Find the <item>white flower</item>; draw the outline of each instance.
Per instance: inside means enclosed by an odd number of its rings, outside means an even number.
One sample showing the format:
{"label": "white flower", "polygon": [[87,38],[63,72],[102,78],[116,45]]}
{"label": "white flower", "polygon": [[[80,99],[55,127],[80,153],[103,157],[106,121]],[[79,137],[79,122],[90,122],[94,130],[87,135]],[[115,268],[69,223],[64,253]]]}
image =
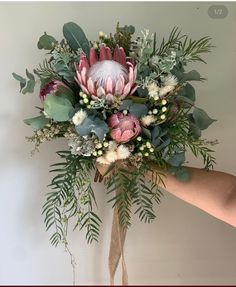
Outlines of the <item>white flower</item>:
{"label": "white flower", "polygon": [[80,110],[76,113],[75,114],[72,119],[73,122],[76,126],[82,124],[82,123],[87,116],[87,113],[81,109],[82,110]]}
{"label": "white flower", "polygon": [[123,145],[121,145],[117,147],[117,145],[114,141],[110,141],[109,144],[109,148],[107,152],[102,156],[97,158],[97,162],[101,164],[106,164],[108,165],[116,161],[121,159],[125,159],[129,157],[130,153],[129,149]]}
{"label": "white flower", "polygon": [[120,145],[117,149],[117,158],[120,159],[125,159],[129,157],[130,153],[129,149],[123,145]]}
{"label": "white flower", "polygon": [[112,150],[113,150],[113,151],[117,149],[117,143],[114,141],[109,141],[109,148],[107,149]]}
{"label": "white flower", "polygon": [[107,151],[106,155],[105,153],[105,158],[108,162],[112,163],[116,161],[117,159],[118,161],[117,151],[115,151],[109,150],[111,151]]}
{"label": "white flower", "polygon": [[153,82],[154,83],[149,84],[147,87],[149,94],[150,97],[154,97],[159,95],[158,94],[160,88],[157,84]]}
{"label": "white flower", "polygon": [[142,116],[141,121],[144,126],[148,126],[156,121],[154,116],[152,115],[148,115],[143,117]]}
{"label": "white flower", "polygon": [[174,89],[174,86],[164,86],[163,88],[162,86],[159,92],[159,94],[161,97],[166,95],[168,93]]}
{"label": "white flower", "polygon": [[171,75],[167,76],[164,80],[164,86],[175,86],[179,83],[178,82],[177,78],[173,75]]}
{"label": "white flower", "polygon": [[110,164],[110,162],[106,160],[104,156],[100,156],[102,157],[98,157],[96,160],[97,162],[101,164],[108,165]]}

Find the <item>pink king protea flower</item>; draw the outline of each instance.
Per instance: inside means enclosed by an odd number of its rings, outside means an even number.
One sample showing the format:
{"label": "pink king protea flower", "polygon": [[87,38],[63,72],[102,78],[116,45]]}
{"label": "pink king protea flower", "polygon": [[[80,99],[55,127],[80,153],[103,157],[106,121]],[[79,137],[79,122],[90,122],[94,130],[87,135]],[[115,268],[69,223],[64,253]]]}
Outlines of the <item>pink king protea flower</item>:
{"label": "pink king protea flower", "polygon": [[122,113],[116,113],[118,114],[113,114],[108,120],[108,124],[111,129],[111,133],[110,134],[112,139],[113,139],[118,143],[125,143],[137,137],[141,132],[141,127],[139,121],[135,116],[131,115],[125,115]]}
{"label": "pink king protea flower", "polygon": [[124,99],[127,95],[131,95],[135,91],[137,87],[134,83],[136,78],[137,70],[133,63],[127,59],[123,48],[118,46],[115,48],[113,56],[109,47],[107,47],[102,43],[100,47],[100,52],[99,59],[94,48],[90,48],[89,61],[84,53],[81,54],[80,63],[76,65],[76,72],[77,76],[76,80],[85,94],[92,96],[90,97],[95,100],[102,97],[105,97],[108,103],[112,103],[115,95],[121,99]]}

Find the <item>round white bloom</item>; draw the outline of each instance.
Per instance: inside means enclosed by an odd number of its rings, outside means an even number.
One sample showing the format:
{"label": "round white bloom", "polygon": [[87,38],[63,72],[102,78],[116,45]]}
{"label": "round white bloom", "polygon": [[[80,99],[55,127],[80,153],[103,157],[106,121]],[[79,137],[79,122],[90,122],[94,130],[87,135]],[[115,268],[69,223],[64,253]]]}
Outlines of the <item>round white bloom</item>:
{"label": "round white bloom", "polygon": [[167,103],[167,102],[164,98],[161,103],[162,105],[166,105]]}
{"label": "round white bloom", "polygon": [[160,88],[157,84],[153,82],[154,83],[149,84],[147,87],[149,94],[150,97],[154,97],[159,95],[158,94]]}
{"label": "round white bloom", "polygon": [[166,118],[165,114],[163,114],[159,117],[163,120]]}
{"label": "round white bloom", "polygon": [[143,117],[142,116],[141,121],[144,126],[148,126],[156,121],[155,117],[152,115],[148,115]]}
{"label": "round white bloom", "polygon": [[117,158],[120,159],[125,159],[129,157],[130,153],[129,149],[123,145],[120,145],[117,149]]}
{"label": "round white bloom", "polygon": [[157,109],[153,109],[153,114],[157,114],[158,112],[158,110]]}
{"label": "round white bloom", "polygon": [[82,123],[87,116],[87,113],[81,109],[82,110],[80,110],[76,113],[75,114],[72,119],[72,121],[76,126],[82,124]]}
{"label": "round white bloom", "polygon": [[98,149],[102,148],[102,144],[100,143],[99,142],[96,146],[97,150]]}

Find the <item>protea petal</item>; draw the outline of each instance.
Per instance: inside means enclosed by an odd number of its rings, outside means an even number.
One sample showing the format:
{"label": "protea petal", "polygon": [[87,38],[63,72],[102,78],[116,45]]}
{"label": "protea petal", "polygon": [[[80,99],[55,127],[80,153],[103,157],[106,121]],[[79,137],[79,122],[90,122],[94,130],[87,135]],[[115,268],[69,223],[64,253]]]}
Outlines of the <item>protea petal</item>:
{"label": "protea petal", "polygon": [[87,94],[88,96],[89,92],[85,86],[84,85],[80,85],[81,88],[83,92]]}
{"label": "protea petal", "polygon": [[95,94],[95,87],[94,83],[91,78],[92,77],[90,77],[87,82],[87,84],[88,90],[90,94]]}
{"label": "protea petal", "polygon": [[106,83],[106,92],[108,93],[112,93],[113,89],[113,83],[111,78],[109,76]]}
{"label": "protea petal", "polygon": [[120,138],[120,142],[127,142],[134,136],[134,132],[131,130],[127,130],[123,132]]}
{"label": "protea petal", "polygon": [[87,70],[84,66],[81,72],[81,78],[83,85],[86,85],[86,80]]}
{"label": "protea petal", "polygon": [[106,50],[107,54],[106,52],[107,58],[107,60],[112,60],[112,56],[111,49],[108,47],[106,47]]}
{"label": "protea petal", "polygon": [[87,71],[89,68],[89,64],[86,56],[83,52],[80,57],[79,70],[81,73],[83,69],[86,68]]}
{"label": "protea petal", "polygon": [[82,79],[80,73],[77,71],[76,73],[79,83],[82,84]]}
{"label": "protea petal", "polygon": [[107,60],[107,53],[106,48],[104,44],[101,44],[100,47],[100,55],[99,59],[100,61]]}
{"label": "protea petal", "polygon": [[121,95],[123,91],[124,87],[123,83],[121,79],[120,79],[116,82],[115,91],[115,95]]}
{"label": "protea petal", "polygon": [[114,99],[114,98],[113,94],[110,93],[106,95],[106,99],[108,103],[108,104],[112,104],[112,103]]}
{"label": "protea petal", "polygon": [[131,85],[132,86],[134,82],[134,72],[132,67],[129,67],[129,81]]}
{"label": "protea petal", "polygon": [[131,84],[129,83],[128,82],[124,88],[123,95],[121,96],[125,96],[124,97],[128,95],[130,91],[131,87]]}
{"label": "protea petal", "polygon": [[120,49],[120,63],[124,66],[126,67],[127,66],[126,61],[126,55],[123,48],[121,46]]}
{"label": "protea petal", "polygon": [[113,114],[108,120],[108,124],[110,128],[114,128],[115,126],[119,125],[119,119],[117,114]]}
{"label": "protea petal", "polygon": [[137,90],[138,86],[139,85],[137,85],[133,87],[130,93],[130,95],[131,95]]}
{"label": "protea petal", "polygon": [[119,48],[117,45],[114,51],[114,54],[113,59],[122,65],[126,67],[126,56],[123,48]]}
{"label": "protea petal", "polygon": [[91,48],[90,51],[89,58],[90,66],[91,66],[97,63],[98,59],[97,53],[96,52],[94,48]]}
{"label": "protea petal", "polygon": [[102,88],[104,87],[99,86],[97,90],[97,97],[101,98],[101,97],[106,95],[104,94],[106,94],[104,89]]}

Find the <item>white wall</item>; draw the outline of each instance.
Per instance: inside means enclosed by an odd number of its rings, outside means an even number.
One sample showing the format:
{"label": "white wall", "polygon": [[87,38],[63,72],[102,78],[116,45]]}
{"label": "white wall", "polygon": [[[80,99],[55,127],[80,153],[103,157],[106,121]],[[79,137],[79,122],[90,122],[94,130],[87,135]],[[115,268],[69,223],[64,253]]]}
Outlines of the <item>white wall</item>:
{"label": "white wall", "polygon": [[[95,39],[100,30],[107,32],[113,31],[117,21],[123,24],[134,24],[138,32],[144,27],[157,32],[159,39],[168,34],[174,25],[178,25],[184,32],[196,38],[208,35],[212,37],[215,46],[214,53],[207,56],[208,64],[195,67],[209,80],[204,84],[196,84],[199,105],[207,110],[212,117],[219,119],[204,135],[210,139],[218,138],[220,143],[216,148],[217,165],[216,169],[235,174],[235,159],[236,155],[235,144],[235,115],[236,97],[235,93],[236,39],[235,33],[236,15],[236,3],[225,3],[230,13],[225,19],[215,20],[209,17],[207,13],[209,3],[89,3],[39,3],[8,3],[0,2],[0,8],[0,73],[1,77],[0,131],[1,135],[0,174],[0,224],[1,228],[0,245],[0,284],[72,284],[72,275],[69,257],[62,248],[54,248],[50,246],[41,215],[41,209],[50,179],[48,172],[50,164],[57,161],[54,151],[67,147],[63,140],[42,146],[41,153],[30,158],[31,145],[26,143],[24,137],[31,134],[31,129],[23,124],[22,119],[36,115],[34,106],[41,104],[36,94],[23,96],[18,94],[18,84],[10,77],[13,71],[23,74],[26,67],[32,70],[43,58],[43,53],[37,50],[36,44],[39,37],[45,31],[60,38],[62,25],[69,21],[75,21],[83,27],[90,39]],[[128,233],[125,249],[130,284],[236,284],[236,229],[173,197],[166,193],[158,210],[158,217],[154,224],[146,225],[134,218],[132,227]],[[112,212],[106,202],[103,188],[99,185],[97,193],[103,225],[99,244],[87,245],[82,234],[75,232],[70,236],[71,248],[77,259],[76,274],[78,284],[108,284],[107,260]],[[190,164],[199,166],[199,162],[190,157]]]}

